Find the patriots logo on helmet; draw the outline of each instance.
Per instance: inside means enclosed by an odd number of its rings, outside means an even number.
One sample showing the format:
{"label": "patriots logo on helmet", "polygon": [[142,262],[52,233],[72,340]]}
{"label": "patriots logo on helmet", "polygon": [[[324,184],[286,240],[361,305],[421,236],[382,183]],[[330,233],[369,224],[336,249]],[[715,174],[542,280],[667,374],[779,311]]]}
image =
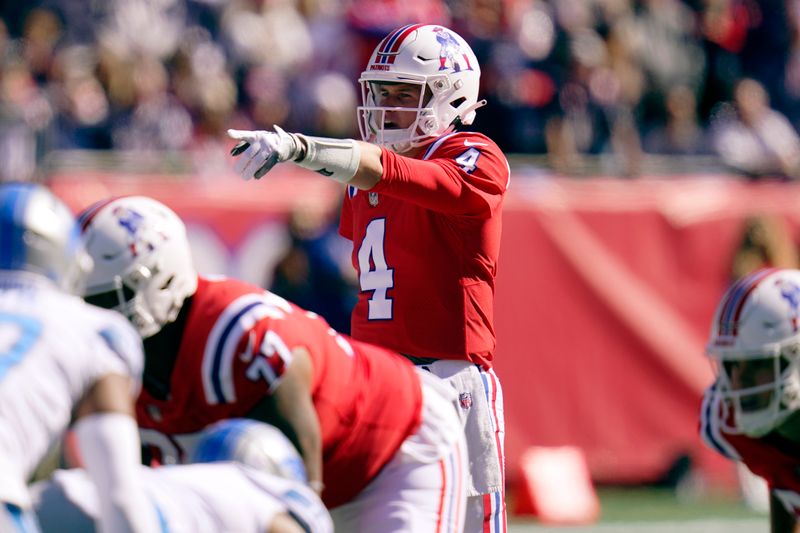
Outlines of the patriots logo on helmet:
{"label": "patriots logo on helmet", "polygon": [[[130,235],[132,239],[129,245],[129,249],[133,257],[137,257],[140,253],[147,252],[151,252],[156,248],[153,242],[144,240],[140,237],[140,233],[146,222],[145,216],[138,212],[123,206],[114,206],[112,213],[117,219],[119,225],[125,229]],[[167,240],[167,236],[163,232],[158,232],[158,236],[163,240]]]}
{"label": "patriots logo on helmet", "polygon": [[788,302],[791,310],[791,319],[793,331],[798,331],[798,316],[800,308],[800,287],[789,281],[780,279],[775,282],[780,288],[781,297]]}
{"label": "patriots logo on helmet", "polygon": [[137,212],[122,206],[117,206],[113,208],[112,214],[117,218],[120,225],[124,228],[132,235],[136,235],[144,221],[144,216]]}
{"label": "patriots logo on helmet", "polygon": [[439,58],[440,62],[439,71],[450,69],[457,73],[463,70],[473,70],[466,53],[461,50],[461,46],[457,39],[450,33],[442,27],[437,27],[432,30],[436,35],[436,39],[440,44]]}

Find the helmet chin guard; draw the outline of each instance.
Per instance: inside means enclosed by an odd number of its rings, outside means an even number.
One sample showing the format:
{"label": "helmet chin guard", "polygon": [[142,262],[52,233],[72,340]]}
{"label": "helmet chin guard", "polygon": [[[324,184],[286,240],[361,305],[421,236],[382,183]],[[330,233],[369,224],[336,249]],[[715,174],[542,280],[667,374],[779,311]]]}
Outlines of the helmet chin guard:
{"label": "helmet chin guard", "polygon": [[89,208],[80,216],[88,251],[97,266],[88,279],[84,297],[89,303],[116,310],[126,316],[145,339],[156,334],[167,324],[175,320],[185,299],[196,291],[197,274],[194,268],[185,226],[178,216],[166,206],[150,198],[135,196],[106,201]]}
{"label": "helmet chin guard", "polygon": [[[466,41],[453,31],[442,26],[413,24],[395,30],[385,37],[374,51],[366,68],[359,78],[363,105],[358,107],[359,126],[363,140],[384,146],[400,154],[413,147],[425,144],[432,139],[450,131],[460,124],[468,125],[473,122],[476,110],[486,103],[478,100],[480,69],[477,59]],[[376,88],[383,84],[401,84],[420,85],[420,98],[415,107],[388,107],[380,105]],[[415,112],[415,118],[409,127],[403,129],[386,127],[386,112]]]}
{"label": "helmet chin guard", "polygon": [[784,269],[765,269],[744,277],[729,288],[717,308],[706,353],[714,361],[717,375],[717,390],[729,412],[725,422],[725,431],[760,437],[779,427],[792,414],[800,408],[800,270]]}

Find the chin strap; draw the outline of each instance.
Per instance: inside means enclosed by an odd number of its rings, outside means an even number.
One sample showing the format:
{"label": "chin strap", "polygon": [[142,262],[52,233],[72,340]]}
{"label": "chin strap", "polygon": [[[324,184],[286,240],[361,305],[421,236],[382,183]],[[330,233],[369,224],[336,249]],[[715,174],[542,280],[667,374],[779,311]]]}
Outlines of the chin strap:
{"label": "chin strap", "polygon": [[467,108],[461,113],[459,115],[459,120],[467,116],[471,113],[484,106],[488,104],[486,99],[482,99],[473,104]]}

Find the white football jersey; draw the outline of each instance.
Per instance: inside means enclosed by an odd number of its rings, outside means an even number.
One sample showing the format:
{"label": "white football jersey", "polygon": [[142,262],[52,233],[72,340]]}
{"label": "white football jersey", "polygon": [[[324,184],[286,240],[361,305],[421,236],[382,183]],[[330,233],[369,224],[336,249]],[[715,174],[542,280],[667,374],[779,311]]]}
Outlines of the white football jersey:
{"label": "white football jersey", "polygon": [[[150,499],[157,507],[165,530],[174,533],[264,533],[278,513],[288,513],[309,533],[333,533],[333,523],[320,498],[304,484],[264,473],[238,463],[221,462],[148,468],[142,465],[143,481]],[[43,532],[56,531],[64,533],[93,531],[92,523],[99,515],[99,501],[91,482],[83,469],[58,470],[50,480],[34,485],[33,490],[36,510]]]}
{"label": "white football jersey", "polygon": [[138,392],[143,366],[143,356],[140,337],[121,315],[88,305],[79,298],[60,291],[46,279],[31,274],[2,272],[0,276],[0,473],[0,501],[11,502],[26,507],[28,503],[26,482],[52,445],[61,437],[71,421],[75,405],[100,377],[110,374],[122,374],[133,378],[135,386],[131,393],[132,402]]}

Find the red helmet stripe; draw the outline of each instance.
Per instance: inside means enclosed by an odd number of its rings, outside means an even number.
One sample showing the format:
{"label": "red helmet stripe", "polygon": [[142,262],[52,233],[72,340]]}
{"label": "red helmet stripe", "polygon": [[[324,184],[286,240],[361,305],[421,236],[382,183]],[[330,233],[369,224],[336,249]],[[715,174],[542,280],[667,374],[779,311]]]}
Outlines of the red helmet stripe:
{"label": "red helmet stripe", "polygon": [[399,35],[412,26],[414,26],[411,24],[399,28],[390,33],[382,42],[380,47],[379,52],[384,54],[390,52],[390,50],[395,43]]}
{"label": "red helmet stripe", "polygon": [[410,34],[414,31],[423,26],[423,24],[416,24],[408,27],[403,31],[395,41],[388,53],[397,53],[402,43],[405,39]]}
{"label": "red helmet stripe", "polygon": [[382,41],[379,47],[376,63],[394,63],[395,56],[406,37],[425,24],[412,24],[400,28],[394,31]]}
{"label": "red helmet stripe", "polygon": [[722,310],[720,314],[718,327],[720,335],[729,335],[736,336],[738,332],[738,322],[748,297],[759,285],[765,278],[777,270],[774,268],[768,268],[759,270],[743,278],[739,281],[729,290]]}
{"label": "red helmet stripe", "polygon": [[78,221],[80,225],[81,232],[84,232],[98,212],[112,202],[120,198],[121,197],[113,197],[108,199],[99,201],[84,210],[79,216]]}

